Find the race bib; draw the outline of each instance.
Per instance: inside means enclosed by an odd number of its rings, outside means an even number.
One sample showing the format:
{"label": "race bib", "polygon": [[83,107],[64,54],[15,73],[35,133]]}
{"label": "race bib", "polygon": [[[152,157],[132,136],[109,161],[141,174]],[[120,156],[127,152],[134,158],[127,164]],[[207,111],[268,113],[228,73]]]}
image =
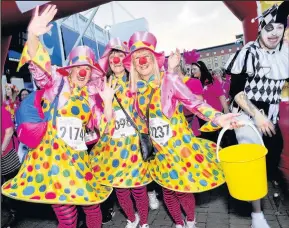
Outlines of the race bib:
{"label": "race bib", "polygon": [[71,147],[76,150],[87,150],[86,144],[85,141],[85,132],[83,127],[82,126],[82,122],[79,118],[73,117],[57,117],[57,136],[61,138],[65,143]]}
{"label": "race bib", "polygon": [[163,145],[168,142],[169,139],[173,136],[172,131],[172,130],[169,123],[160,118],[156,117],[158,118],[150,118],[150,134],[154,141],[156,141],[158,144]]}
{"label": "race bib", "polygon": [[116,117],[115,124],[115,128],[114,133],[112,137],[113,138],[118,138],[130,136],[136,134],[135,128],[133,127],[122,110],[117,110],[115,113]]}

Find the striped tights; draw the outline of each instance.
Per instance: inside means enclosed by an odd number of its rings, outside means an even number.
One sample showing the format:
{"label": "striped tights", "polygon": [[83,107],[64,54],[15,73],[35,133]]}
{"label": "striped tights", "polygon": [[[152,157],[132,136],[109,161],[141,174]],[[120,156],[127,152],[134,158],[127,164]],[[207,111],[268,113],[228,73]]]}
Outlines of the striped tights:
{"label": "striped tights", "polygon": [[168,210],[174,221],[177,225],[184,225],[184,222],[182,216],[181,207],[182,205],[183,210],[184,210],[187,217],[187,221],[194,221],[195,213],[195,199],[193,193],[185,193],[177,192],[163,188],[162,187],[163,193],[164,201],[168,209]]}
{"label": "striped tights", "polygon": [[147,224],[148,216],[148,197],[147,193],[146,186],[143,187],[127,189],[122,189],[118,188],[116,189],[116,193],[119,203],[127,217],[131,222],[135,221],[135,216],[133,204],[131,197],[131,193],[136,203],[136,207],[138,211],[140,218],[140,225]]}
{"label": "striped tights", "polygon": [[[59,223],[58,228],[76,228],[77,226],[77,219],[78,215],[76,206],[72,205],[52,205],[52,207],[57,217]],[[82,207],[86,216],[86,222],[87,228],[101,228],[102,222],[102,214],[99,205],[94,205],[90,206],[84,206]]]}

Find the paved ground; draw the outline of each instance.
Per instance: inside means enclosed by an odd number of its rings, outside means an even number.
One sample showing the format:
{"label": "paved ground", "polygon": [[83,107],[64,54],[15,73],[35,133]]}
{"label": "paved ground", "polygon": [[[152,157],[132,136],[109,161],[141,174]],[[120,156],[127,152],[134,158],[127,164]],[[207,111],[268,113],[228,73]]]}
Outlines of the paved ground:
{"label": "paved ground", "polygon": [[[196,198],[197,204],[196,211],[198,226],[200,228],[250,228],[250,212],[251,208],[248,203],[235,200],[229,196],[225,185],[208,193],[196,194]],[[52,209],[47,205],[41,205],[24,203],[21,207],[23,210],[23,220],[14,228],[56,228],[57,224]],[[276,215],[276,204],[273,199],[273,194],[276,190],[269,183],[269,193],[263,202],[264,213],[268,221],[272,228],[289,228],[289,200],[283,197],[279,206],[279,215]],[[159,210],[149,212],[149,223],[151,228],[166,228],[175,227],[163,204],[162,204]],[[116,206],[116,214],[113,221],[103,226],[103,228],[125,228],[126,220],[118,206]],[[2,211],[2,222],[7,219],[7,212]],[[83,218],[83,214],[81,212],[79,221]],[[160,194],[159,196],[160,200],[162,197]],[[81,220],[79,226],[83,223]]]}

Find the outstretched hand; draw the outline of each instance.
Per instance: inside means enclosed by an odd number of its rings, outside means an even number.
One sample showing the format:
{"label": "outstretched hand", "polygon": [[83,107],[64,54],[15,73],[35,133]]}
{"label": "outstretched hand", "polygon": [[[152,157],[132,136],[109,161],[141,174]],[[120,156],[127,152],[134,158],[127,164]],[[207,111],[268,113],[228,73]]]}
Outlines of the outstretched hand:
{"label": "outstretched hand", "polygon": [[51,30],[51,29],[53,25],[48,25],[53,19],[57,12],[57,10],[56,5],[48,5],[42,13],[43,14],[39,15],[39,7],[38,5],[35,9],[34,15],[32,18],[28,27],[28,33],[30,33],[36,36],[39,36],[44,34]]}
{"label": "outstretched hand", "polygon": [[115,92],[120,88],[120,84],[119,86],[117,86],[116,81],[116,79],[114,83],[112,83],[112,77],[110,77],[108,81],[109,82],[104,82],[103,89],[96,88],[97,91],[102,99],[104,103],[111,102],[112,102]]}
{"label": "outstretched hand", "polygon": [[239,128],[245,125],[241,122],[242,121],[236,119],[235,117],[239,116],[241,114],[237,113],[229,113],[227,114],[221,115],[215,118],[214,122],[220,126],[223,127],[228,127],[230,129],[234,129]]}
{"label": "outstretched hand", "polygon": [[169,72],[173,72],[176,67],[180,64],[181,56],[179,48],[178,50],[177,48],[175,52],[171,52],[169,57],[168,60],[168,70]]}

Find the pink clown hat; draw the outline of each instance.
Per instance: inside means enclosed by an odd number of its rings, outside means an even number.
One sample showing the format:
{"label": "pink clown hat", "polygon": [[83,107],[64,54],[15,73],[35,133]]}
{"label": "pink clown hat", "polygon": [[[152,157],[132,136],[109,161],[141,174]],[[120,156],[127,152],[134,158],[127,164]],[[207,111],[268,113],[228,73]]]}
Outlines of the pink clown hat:
{"label": "pink clown hat", "polygon": [[164,64],[165,59],[165,55],[164,52],[159,53],[155,52],[156,44],[157,44],[157,40],[156,38],[152,33],[143,31],[139,31],[137,32],[136,32],[130,37],[129,44],[130,53],[124,58],[123,63],[125,67],[129,72],[130,70],[132,53],[138,50],[142,49],[146,49],[152,52],[154,55],[158,64],[159,68],[161,68]]}
{"label": "pink clown hat", "polygon": [[90,66],[92,70],[91,78],[90,82],[97,81],[99,81],[100,78],[104,77],[104,73],[103,71],[97,62],[95,62],[95,57],[94,53],[90,47],[86,46],[76,46],[70,53],[68,59],[69,57],[69,62],[68,66],[62,67],[57,69],[58,72],[64,76],[68,76],[70,72],[71,68],[79,66]]}
{"label": "pink clown hat", "polygon": [[128,46],[127,46],[126,42],[122,42],[119,38],[112,38],[106,46],[105,50],[102,56],[99,60],[98,62],[100,66],[104,72],[107,72],[109,64],[109,60],[108,62],[109,55],[112,50],[118,50],[123,52],[126,54],[130,53],[129,52]]}

